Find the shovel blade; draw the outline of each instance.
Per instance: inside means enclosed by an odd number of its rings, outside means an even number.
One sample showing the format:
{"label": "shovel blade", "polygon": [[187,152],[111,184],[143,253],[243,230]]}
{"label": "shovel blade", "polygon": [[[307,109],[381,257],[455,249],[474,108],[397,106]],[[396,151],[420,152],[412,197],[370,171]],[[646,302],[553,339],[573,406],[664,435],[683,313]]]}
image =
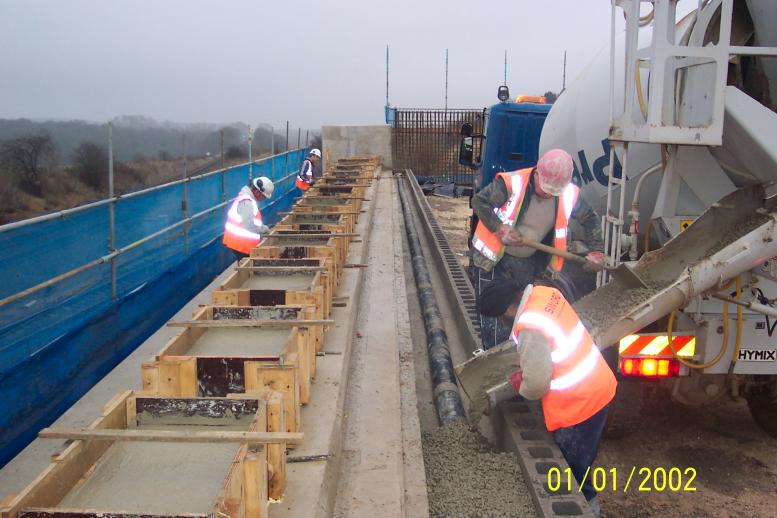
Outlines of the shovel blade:
{"label": "shovel blade", "polygon": [[646,282],[638,275],[625,263],[622,263],[615,268],[609,271],[611,275],[612,275],[628,289],[639,288],[644,288],[648,286]]}
{"label": "shovel blade", "polygon": [[505,382],[509,373],[518,369],[518,356],[515,344],[511,341],[507,341],[478,355],[455,367],[458,381],[470,397],[475,397],[476,394],[484,394],[491,388]]}

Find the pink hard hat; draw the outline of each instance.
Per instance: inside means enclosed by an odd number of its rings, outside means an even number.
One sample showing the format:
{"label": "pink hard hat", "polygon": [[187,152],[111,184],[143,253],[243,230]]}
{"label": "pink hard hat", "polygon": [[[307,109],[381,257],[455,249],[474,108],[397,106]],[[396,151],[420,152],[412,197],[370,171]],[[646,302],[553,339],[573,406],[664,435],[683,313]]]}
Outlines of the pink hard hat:
{"label": "pink hard hat", "polygon": [[554,196],[560,196],[565,188],[569,185],[572,179],[573,167],[573,162],[571,156],[565,151],[561,149],[551,149],[542,155],[539,160],[536,167],[538,175],[539,186],[545,192]]}

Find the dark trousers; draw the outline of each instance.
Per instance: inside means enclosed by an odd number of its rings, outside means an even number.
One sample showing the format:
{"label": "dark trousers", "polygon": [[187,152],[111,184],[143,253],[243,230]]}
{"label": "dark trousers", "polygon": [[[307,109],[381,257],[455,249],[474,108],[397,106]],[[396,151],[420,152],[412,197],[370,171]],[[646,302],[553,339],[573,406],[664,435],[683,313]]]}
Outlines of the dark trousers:
{"label": "dark trousers", "polygon": [[249,257],[249,254],[246,254],[233,249],[230,251],[232,251],[238,263],[243,259]]}
{"label": "dark trousers", "polygon": [[[591,467],[596,457],[607,414],[607,405],[598,412],[586,420],[576,425],[559,429],[554,432],[554,439],[571,469],[579,485],[587,470]],[[597,495],[591,482],[593,474],[589,471],[582,488],[582,492],[588,502]]]}
{"label": "dark trousers", "polygon": [[[520,286],[521,293],[528,284],[532,283],[543,269],[538,267],[538,253],[526,258],[519,258],[505,254],[489,273],[475,266],[475,288],[479,296],[489,283],[505,279],[514,279]],[[480,314],[482,347],[487,350],[509,339],[511,326],[498,317],[490,317]]]}

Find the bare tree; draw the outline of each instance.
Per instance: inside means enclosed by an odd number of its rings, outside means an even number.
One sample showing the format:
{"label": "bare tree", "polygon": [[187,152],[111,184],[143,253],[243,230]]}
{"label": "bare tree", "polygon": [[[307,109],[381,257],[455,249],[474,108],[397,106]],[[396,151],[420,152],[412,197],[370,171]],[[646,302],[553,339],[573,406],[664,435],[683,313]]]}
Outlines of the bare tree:
{"label": "bare tree", "polygon": [[20,187],[29,193],[38,196],[42,195],[40,178],[40,174],[45,167],[45,163],[53,158],[56,149],[49,133],[41,131],[41,133],[25,135],[4,142],[0,148],[0,155],[8,168],[21,176]]}
{"label": "bare tree", "polygon": [[107,184],[108,162],[108,153],[104,146],[90,142],[83,142],[74,150],[73,159],[74,166],[78,175],[83,182],[92,187],[99,190],[104,188]]}

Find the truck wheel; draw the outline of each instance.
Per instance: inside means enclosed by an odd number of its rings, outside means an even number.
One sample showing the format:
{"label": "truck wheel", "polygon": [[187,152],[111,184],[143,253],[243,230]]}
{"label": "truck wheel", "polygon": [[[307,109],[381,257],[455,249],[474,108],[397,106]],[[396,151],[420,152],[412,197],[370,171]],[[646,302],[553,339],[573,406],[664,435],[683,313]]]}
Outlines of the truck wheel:
{"label": "truck wheel", "polygon": [[758,425],[772,437],[777,437],[777,379],[773,378],[769,383],[757,386],[746,393],[746,397],[751,415]]}
{"label": "truck wheel", "polygon": [[609,407],[603,435],[607,438],[621,438],[629,436],[640,428],[642,420],[642,412],[646,397],[642,383],[630,381],[619,380],[616,394]]}

